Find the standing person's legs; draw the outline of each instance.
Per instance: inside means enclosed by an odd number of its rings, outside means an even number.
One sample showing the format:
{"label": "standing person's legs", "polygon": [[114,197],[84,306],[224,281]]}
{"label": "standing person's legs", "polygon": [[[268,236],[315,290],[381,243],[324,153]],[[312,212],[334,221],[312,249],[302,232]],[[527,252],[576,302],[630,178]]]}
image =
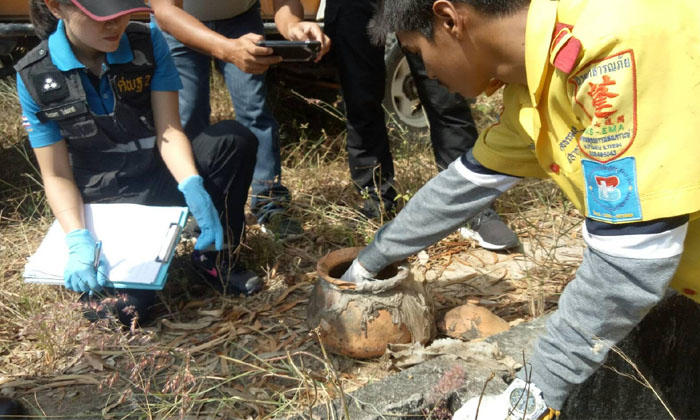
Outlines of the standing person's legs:
{"label": "standing person's legs", "polygon": [[436,162],[440,170],[444,169],[451,163],[473,147],[478,137],[478,133],[467,101],[457,93],[450,93],[447,88],[436,80],[428,77],[422,60],[418,55],[404,51],[408,63],[416,86],[421,103],[429,122],[430,130],[430,136]]}
{"label": "standing person's legs", "polygon": [[[217,61],[217,66],[223,75],[235,109],[236,120],[249,129],[258,139],[257,161],[253,177],[252,186],[251,211],[254,213],[264,230],[269,227],[272,232],[281,239],[290,239],[299,236],[304,232],[298,222],[284,215],[290,199],[290,192],[282,183],[279,129],[278,124],[269,108],[267,97],[266,75],[245,73],[232,63]],[[264,34],[264,30],[259,5],[255,5],[248,11],[231,19],[206,23],[211,29],[229,38],[237,38],[248,33]]]}
{"label": "standing person's legs", "polygon": [[382,104],[385,82],[384,47],[372,45],[367,34],[367,25],[373,14],[376,6],[376,0],[328,0],[326,8],[326,22],[325,31],[332,41],[332,53],[335,58],[339,73],[347,120],[347,145],[351,178],[359,189],[367,191],[374,202],[382,201],[385,209],[392,209],[396,195],[393,185],[394,179],[393,159],[390,150]]}
{"label": "standing person's legs", "polygon": [[179,107],[181,120],[184,131],[191,140],[209,126],[211,109],[210,104],[210,80],[211,58],[197,52],[186,46],[166,32],[163,33],[184,87],[179,92]]}

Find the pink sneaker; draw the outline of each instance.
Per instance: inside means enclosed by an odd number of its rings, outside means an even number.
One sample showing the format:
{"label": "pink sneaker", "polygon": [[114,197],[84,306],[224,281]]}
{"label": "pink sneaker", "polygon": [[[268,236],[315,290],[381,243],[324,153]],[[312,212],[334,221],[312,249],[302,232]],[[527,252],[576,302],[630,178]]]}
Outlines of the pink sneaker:
{"label": "pink sneaker", "polygon": [[243,294],[249,296],[259,291],[262,287],[262,282],[258,276],[252,272],[247,270],[236,263],[231,264],[229,260],[222,253],[214,252],[204,252],[194,251],[192,254],[192,259],[195,270],[208,284],[223,294],[229,295],[234,294]]}

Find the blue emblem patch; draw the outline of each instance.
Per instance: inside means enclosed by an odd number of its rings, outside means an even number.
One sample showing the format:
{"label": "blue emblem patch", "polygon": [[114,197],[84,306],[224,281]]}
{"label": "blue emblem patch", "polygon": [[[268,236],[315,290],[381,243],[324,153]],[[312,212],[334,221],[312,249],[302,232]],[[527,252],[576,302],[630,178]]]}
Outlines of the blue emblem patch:
{"label": "blue emblem patch", "polygon": [[604,163],[582,159],[583,173],[585,182],[586,216],[592,219],[615,223],[641,220],[642,216],[637,183],[636,162],[633,156]]}

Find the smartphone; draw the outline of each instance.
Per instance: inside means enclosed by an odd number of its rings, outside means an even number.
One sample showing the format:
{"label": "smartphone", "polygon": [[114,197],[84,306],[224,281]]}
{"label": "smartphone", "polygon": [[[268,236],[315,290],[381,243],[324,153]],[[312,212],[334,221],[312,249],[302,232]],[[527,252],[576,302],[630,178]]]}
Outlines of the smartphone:
{"label": "smartphone", "polygon": [[316,40],[306,41],[272,40],[265,40],[257,43],[256,45],[273,49],[273,55],[280,56],[287,62],[306,62],[315,60],[317,58],[321,48],[321,42]]}

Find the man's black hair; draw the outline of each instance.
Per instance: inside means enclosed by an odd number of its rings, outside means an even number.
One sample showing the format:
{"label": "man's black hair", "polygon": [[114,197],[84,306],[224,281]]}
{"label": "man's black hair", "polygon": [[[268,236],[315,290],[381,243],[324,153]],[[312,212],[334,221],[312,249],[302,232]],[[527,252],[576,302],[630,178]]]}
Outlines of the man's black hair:
{"label": "man's black hair", "polygon": [[[432,39],[433,33],[433,23],[434,15],[432,9],[435,0],[380,0],[375,14],[368,27],[369,34],[374,42],[381,45],[389,34],[397,32],[419,32],[428,39]],[[505,16],[520,10],[530,4],[530,0],[452,0],[452,3],[463,3],[472,7],[478,12],[486,16]]]}

